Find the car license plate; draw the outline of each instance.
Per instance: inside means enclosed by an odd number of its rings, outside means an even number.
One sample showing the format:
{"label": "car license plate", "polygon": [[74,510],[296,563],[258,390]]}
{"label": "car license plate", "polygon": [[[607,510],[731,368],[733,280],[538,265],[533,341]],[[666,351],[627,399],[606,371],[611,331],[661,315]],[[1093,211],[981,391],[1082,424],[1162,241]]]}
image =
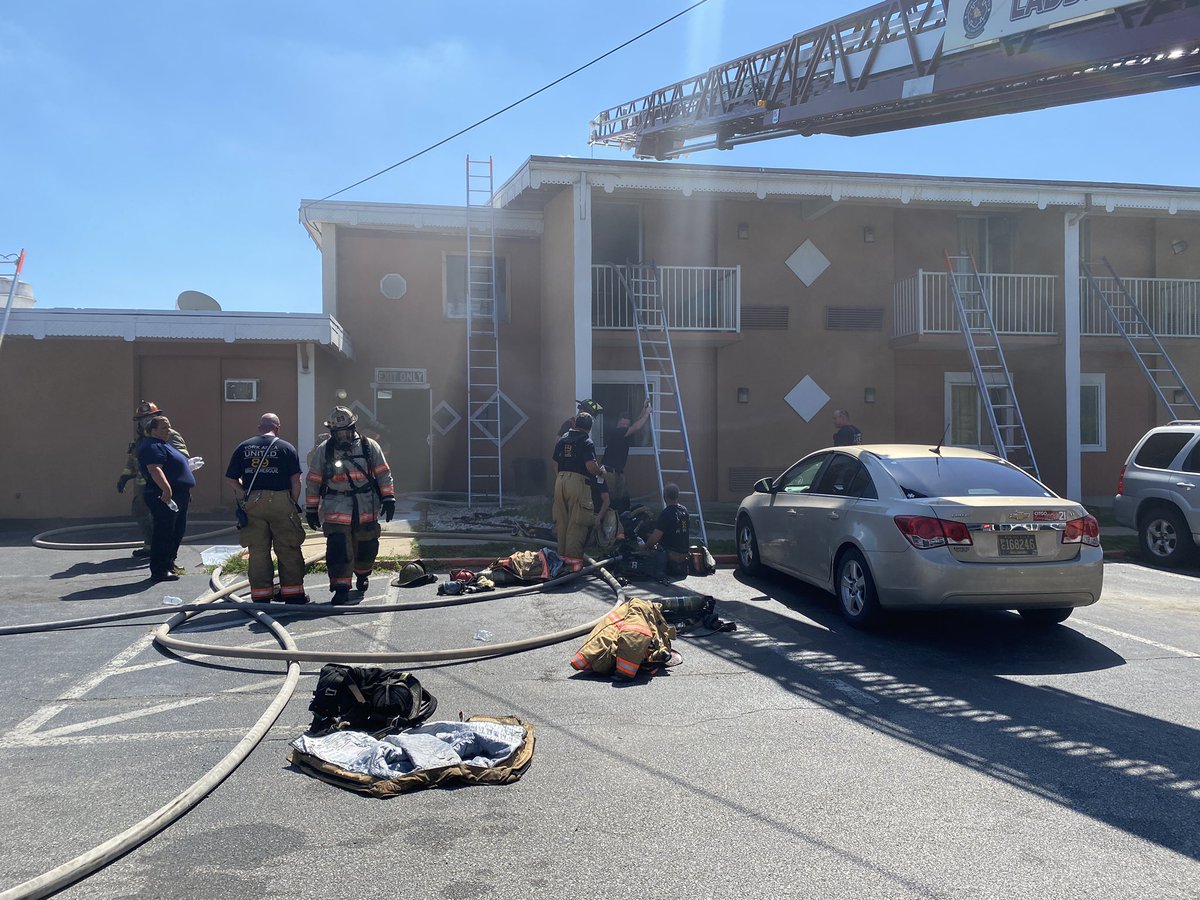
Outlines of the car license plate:
{"label": "car license plate", "polygon": [[1000,556],[1033,556],[1037,555],[1036,535],[1029,533],[1024,534],[1004,534],[998,535],[998,547]]}

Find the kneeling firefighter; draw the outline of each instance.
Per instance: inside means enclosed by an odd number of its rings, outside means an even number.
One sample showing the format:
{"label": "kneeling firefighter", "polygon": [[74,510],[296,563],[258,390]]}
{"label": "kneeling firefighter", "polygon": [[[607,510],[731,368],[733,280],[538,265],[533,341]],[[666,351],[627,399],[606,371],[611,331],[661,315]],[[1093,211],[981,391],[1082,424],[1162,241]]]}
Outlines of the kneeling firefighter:
{"label": "kneeling firefighter", "polygon": [[306,517],[311,528],[323,531],[327,541],[326,563],[334,605],[348,603],[352,572],[356,578],[355,589],[365,591],[378,553],[381,530],[378,519],[391,522],[395,511],[393,476],[382,450],[376,441],[358,434],[355,428],[358,418],[350,409],[338,406],[324,424],[331,436],[316,446],[309,455],[306,485]]}

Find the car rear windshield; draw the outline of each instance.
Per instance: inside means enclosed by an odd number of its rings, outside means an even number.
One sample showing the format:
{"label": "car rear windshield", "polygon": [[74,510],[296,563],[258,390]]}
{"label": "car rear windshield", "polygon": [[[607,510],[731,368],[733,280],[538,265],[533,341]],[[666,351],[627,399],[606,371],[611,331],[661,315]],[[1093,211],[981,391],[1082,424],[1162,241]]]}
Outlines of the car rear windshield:
{"label": "car rear windshield", "polygon": [[1174,459],[1192,437],[1192,432],[1180,431],[1154,433],[1148,437],[1138,452],[1135,461],[1136,465],[1149,468],[1165,469],[1169,468]]}
{"label": "car rear windshield", "polygon": [[914,458],[897,459],[881,458],[881,462],[908,498],[935,497],[984,496],[1052,497],[1056,496],[1023,471],[1005,462],[978,458],[940,457],[931,453],[928,459]]}

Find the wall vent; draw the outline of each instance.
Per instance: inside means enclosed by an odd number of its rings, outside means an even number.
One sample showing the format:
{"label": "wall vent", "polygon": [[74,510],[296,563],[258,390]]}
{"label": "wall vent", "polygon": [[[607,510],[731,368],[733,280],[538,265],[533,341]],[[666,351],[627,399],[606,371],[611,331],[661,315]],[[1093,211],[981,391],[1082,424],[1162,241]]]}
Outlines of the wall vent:
{"label": "wall vent", "polygon": [[740,321],[742,330],[787,330],[789,326],[790,311],[788,306],[777,305],[743,305],[740,314]]}
{"label": "wall vent", "polygon": [[755,467],[730,467],[728,471],[728,488],[730,492],[740,497],[751,493],[755,482],[764,477],[773,477],[781,471],[777,467],[763,466]]}
{"label": "wall vent", "polygon": [[854,307],[826,306],[825,311],[825,329],[830,330],[882,330],[884,311],[882,307]]}

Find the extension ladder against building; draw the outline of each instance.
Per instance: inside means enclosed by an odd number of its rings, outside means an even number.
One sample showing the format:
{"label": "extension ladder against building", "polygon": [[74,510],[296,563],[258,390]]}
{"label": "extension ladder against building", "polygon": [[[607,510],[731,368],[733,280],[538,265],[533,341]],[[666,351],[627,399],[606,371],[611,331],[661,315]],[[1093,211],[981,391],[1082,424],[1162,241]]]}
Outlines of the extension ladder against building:
{"label": "extension ladder against building", "polygon": [[707,544],[707,536],[691,451],[657,268],[654,264],[631,264],[613,267],[630,303],[646,395],[651,401],[655,416],[651,430],[660,494],[667,483],[675,483],[679,489],[681,502],[693,514],[700,540]]}
{"label": "extension ladder against building", "polygon": [[467,403],[468,507],[481,503],[503,507],[500,369],[499,316],[495,248],[495,218],[492,159],[474,160],[466,158],[466,248],[464,298],[467,339]]}
{"label": "extension ladder against building", "polygon": [[947,272],[958,312],[960,326],[968,347],[981,405],[986,415],[996,453],[1040,479],[1038,468],[1013,385],[1011,374],[1004,357],[984,283],[971,256],[945,254]]}
{"label": "extension ladder against building", "polygon": [[1154,390],[1166,409],[1170,420],[1200,418],[1200,404],[1166,351],[1144,312],[1119,277],[1106,257],[1102,257],[1100,263],[1081,261],[1081,267],[1089,289],[1103,304]]}

